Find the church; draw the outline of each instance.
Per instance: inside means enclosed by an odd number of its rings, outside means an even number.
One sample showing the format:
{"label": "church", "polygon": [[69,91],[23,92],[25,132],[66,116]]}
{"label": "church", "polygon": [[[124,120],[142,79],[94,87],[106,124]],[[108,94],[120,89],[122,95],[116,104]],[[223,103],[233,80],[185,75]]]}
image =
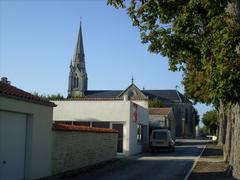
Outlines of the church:
{"label": "church", "polygon": [[88,90],[88,77],[85,65],[85,58],[81,22],[76,45],[72,60],[71,59],[68,81],[68,98],[64,100],[53,101],[58,106],[54,109],[53,118],[55,122],[59,122],[73,124],[84,125],[92,127],[114,128],[119,131],[118,146],[118,152],[122,152],[125,154],[135,154],[141,152],[142,149],[148,145],[148,129],[149,119],[148,102],[157,99],[162,103],[164,107],[171,107],[176,120],[176,128],[174,129],[176,137],[185,136],[195,136],[195,127],[197,124],[195,117],[196,111],[189,100],[186,97],[176,90],[140,90],[133,82],[124,90]]}

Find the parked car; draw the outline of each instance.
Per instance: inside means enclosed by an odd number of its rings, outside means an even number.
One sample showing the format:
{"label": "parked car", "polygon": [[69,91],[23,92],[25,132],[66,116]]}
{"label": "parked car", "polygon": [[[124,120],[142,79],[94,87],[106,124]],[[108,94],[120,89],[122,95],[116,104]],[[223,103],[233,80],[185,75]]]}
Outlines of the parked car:
{"label": "parked car", "polygon": [[170,151],[175,151],[175,142],[172,138],[171,136],[171,132],[169,130],[165,129],[156,129],[152,131],[150,137],[150,148],[152,152],[158,150],[166,148]]}

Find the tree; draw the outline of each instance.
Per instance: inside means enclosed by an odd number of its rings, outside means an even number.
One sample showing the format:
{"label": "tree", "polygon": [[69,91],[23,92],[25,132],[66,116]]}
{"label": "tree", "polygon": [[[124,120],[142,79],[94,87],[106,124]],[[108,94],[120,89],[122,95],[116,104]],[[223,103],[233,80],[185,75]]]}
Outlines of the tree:
{"label": "tree", "polygon": [[217,115],[217,114],[216,110],[210,110],[212,111],[207,111],[203,116],[202,121],[203,123],[206,127],[209,133],[210,130],[210,133],[216,135],[216,131],[218,126]]}
{"label": "tree", "polygon": [[[149,43],[148,50],[153,53],[159,53],[169,58],[169,66],[171,71],[183,70],[184,76],[183,84],[185,85],[185,90],[188,96],[197,101],[217,104],[220,98],[224,102],[237,102],[240,98],[240,70],[240,60],[235,50],[240,40],[239,23],[235,18],[230,25],[226,19],[230,17],[225,11],[227,4],[227,0],[212,0],[208,1],[194,0],[185,1],[181,0],[169,0],[165,1],[147,0],[132,0],[127,10],[130,17],[133,22],[133,25],[139,28],[141,35],[142,43]],[[118,8],[125,7],[124,1],[120,0],[108,0],[108,3]]]}
{"label": "tree", "polygon": [[54,95],[56,94],[49,95],[48,94],[47,99],[52,100],[60,100],[65,99],[64,96],[59,93],[58,94]]}
{"label": "tree", "polygon": [[42,94],[37,93],[39,92],[34,91],[32,94],[41,98],[49,100],[60,100],[65,99],[64,96],[59,93],[55,94],[48,95]]}
{"label": "tree", "polygon": [[160,100],[156,99],[152,99],[154,100],[149,100],[148,103],[150,108],[164,107],[163,106],[163,105]]}
{"label": "tree", "polygon": [[[108,0],[108,4],[115,6],[117,8],[125,8],[128,4],[127,11],[132,21],[134,26],[138,27],[140,31],[142,43],[148,43],[148,50],[153,53],[159,53],[169,58],[169,69],[173,71],[182,70],[184,77],[183,82],[187,96],[196,102],[213,103],[218,110],[219,124],[219,139],[225,139],[227,136],[229,142],[231,140],[229,152],[235,157],[232,165],[234,178],[240,178],[240,148],[237,142],[240,137],[240,128],[235,128],[240,126],[239,111],[240,87],[240,12],[239,0],[229,1],[231,0],[133,0],[126,5],[124,0]],[[230,114],[235,114],[231,122],[225,113],[229,108]],[[227,124],[230,122],[235,123],[235,125]],[[227,126],[230,131],[225,132]],[[222,141],[223,145],[226,142]]]}

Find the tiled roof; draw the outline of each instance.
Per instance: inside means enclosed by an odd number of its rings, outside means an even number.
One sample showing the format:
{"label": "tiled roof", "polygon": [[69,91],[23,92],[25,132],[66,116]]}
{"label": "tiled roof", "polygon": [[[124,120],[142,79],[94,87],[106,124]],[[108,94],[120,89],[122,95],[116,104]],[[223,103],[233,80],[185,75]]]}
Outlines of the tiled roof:
{"label": "tiled roof", "polygon": [[10,98],[12,98],[29,102],[39,104],[48,106],[52,106],[52,107],[56,106],[55,104],[47,100],[31,94],[27,92],[17,88],[11,85],[6,83],[0,82],[0,96],[4,96]]}
{"label": "tiled roof", "polygon": [[149,108],[149,114],[154,115],[168,115],[172,110],[172,108]]}
{"label": "tiled roof", "polygon": [[55,123],[54,125],[53,123],[53,130],[68,131],[75,131],[88,132],[105,133],[118,133],[118,131],[114,129],[106,128],[89,127],[87,126],[72,125],[68,125],[59,123]]}

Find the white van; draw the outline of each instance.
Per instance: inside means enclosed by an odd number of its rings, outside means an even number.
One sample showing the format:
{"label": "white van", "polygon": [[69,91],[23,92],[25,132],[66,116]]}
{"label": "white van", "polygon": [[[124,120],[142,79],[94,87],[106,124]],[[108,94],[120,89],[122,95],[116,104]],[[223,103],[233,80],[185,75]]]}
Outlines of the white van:
{"label": "white van", "polygon": [[152,151],[158,150],[160,149],[167,148],[170,152],[170,150],[175,151],[175,142],[172,138],[171,136],[171,132],[169,130],[165,129],[156,129],[152,131],[150,137],[150,146]]}

